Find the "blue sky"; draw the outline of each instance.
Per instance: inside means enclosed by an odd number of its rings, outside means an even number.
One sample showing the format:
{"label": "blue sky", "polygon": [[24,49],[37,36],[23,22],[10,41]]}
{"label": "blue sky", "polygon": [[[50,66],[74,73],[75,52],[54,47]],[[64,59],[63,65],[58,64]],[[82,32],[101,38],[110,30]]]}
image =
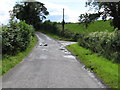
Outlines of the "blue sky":
{"label": "blue sky", "polygon": [[[50,14],[47,16],[47,20],[55,21],[60,22],[62,21],[62,9],[65,8],[65,21],[68,22],[78,22],[78,18],[80,14],[82,14],[86,12],[88,12],[88,7],[87,9],[85,6],[85,1],[87,0],[36,0],[41,2],[44,3],[48,10]],[[4,24],[8,23],[9,17],[9,11],[12,10],[12,9],[15,4],[15,2],[19,1],[21,0],[1,0],[0,3],[0,25],[1,23]],[[91,11],[89,11],[89,12],[93,12]]]}

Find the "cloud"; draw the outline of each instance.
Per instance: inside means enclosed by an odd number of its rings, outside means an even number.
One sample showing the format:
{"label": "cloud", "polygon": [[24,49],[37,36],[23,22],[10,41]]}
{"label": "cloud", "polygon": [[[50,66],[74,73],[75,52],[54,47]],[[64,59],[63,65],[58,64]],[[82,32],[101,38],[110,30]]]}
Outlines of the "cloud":
{"label": "cloud", "polygon": [[0,23],[5,24],[7,24],[9,20],[10,16],[9,15],[9,11],[12,10],[12,9],[14,5],[17,0],[8,0],[10,1],[6,0],[1,0],[0,3]]}
{"label": "cloud", "polygon": [[[65,21],[70,22],[77,22],[78,20],[79,15],[85,13],[84,9],[82,9],[78,11],[78,9],[74,10],[76,9],[73,9],[76,7],[72,6],[71,6],[66,3],[63,4],[55,3],[54,0],[52,2],[48,2],[50,0],[47,0],[47,3],[46,0],[44,2],[43,2],[48,9],[48,10],[50,13],[49,17],[57,15],[56,16],[56,17],[59,16],[59,21],[57,18],[57,21],[61,22],[62,20],[63,11],[62,11],[64,7],[65,11]],[[72,0],[68,3],[70,3],[74,0]],[[57,1],[60,2],[60,1],[61,0]],[[79,1],[81,0],[76,0]],[[52,20],[54,19],[53,17]],[[42,0],[38,0],[40,1]],[[73,8],[71,7],[75,7]]]}
{"label": "cloud", "polygon": [[50,12],[50,15],[61,15],[62,13],[63,6],[65,9],[68,9],[68,7],[64,5],[57,4],[46,2],[45,3],[46,8],[47,7]]}
{"label": "cloud", "polygon": [[[61,22],[62,20],[62,11],[64,7],[65,9],[65,21],[70,22],[77,22],[78,20],[78,16],[83,13],[85,13],[86,8],[85,10],[83,3],[84,5],[85,0],[36,0],[39,1],[45,4],[45,5],[50,13],[50,14],[47,19],[50,19],[52,21],[57,21]],[[0,22],[6,24],[8,22],[9,18],[9,11],[12,10],[12,9],[16,2],[20,2],[22,0],[1,0],[0,3]]]}

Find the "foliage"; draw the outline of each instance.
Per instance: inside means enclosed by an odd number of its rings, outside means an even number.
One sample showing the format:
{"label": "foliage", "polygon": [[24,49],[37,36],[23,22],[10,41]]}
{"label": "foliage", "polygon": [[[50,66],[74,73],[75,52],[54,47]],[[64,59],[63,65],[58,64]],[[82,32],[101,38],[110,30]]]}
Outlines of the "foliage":
{"label": "foliage", "polygon": [[78,21],[83,24],[84,24],[85,27],[88,28],[88,26],[91,22],[95,21],[100,17],[100,13],[88,14],[87,12],[86,14],[82,14],[79,16],[79,20]]}
{"label": "foliage", "polygon": [[58,24],[56,22],[52,22],[49,20],[48,20],[43,23],[38,23],[37,29],[38,28],[37,30],[41,30],[39,31],[45,30],[43,31],[47,32],[54,34],[59,35],[61,34],[61,31]]}
{"label": "foliage", "polygon": [[58,33],[58,27],[56,22],[50,22],[50,20],[46,21],[43,23],[43,29],[48,31],[49,32],[56,34]]}
{"label": "foliage", "polygon": [[5,74],[7,72],[12,68],[17,65],[17,64],[23,60],[23,58],[25,58],[32,50],[35,45],[36,45],[37,41],[37,37],[32,37],[32,38],[29,45],[25,51],[21,52],[20,52],[14,56],[8,55],[4,56],[3,54],[2,65],[2,70],[1,68],[2,73],[1,71],[0,76]]}
{"label": "foliage", "polygon": [[[40,24],[39,30],[43,32],[43,33],[45,33],[49,35],[48,33],[50,33],[50,37],[52,35],[53,37],[53,33],[54,34],[58,36],[62,39],[64,38],[64,40],[66,40],[77,41],[78,35],[78,34],[66,29],[64,30],[64,34],[63,36],[61,25],[55,22],[51,22],[49,19],[48,21],[46,21],[42,24]],[[43,31],[43,30],[44,30],[45,31]]]}
{"label": "foliage", "polygon": [[13,11],[11,13],[12,16],[16,16],[16,18],[21,20],[25,20],[27,24],[32,25],[33,25],[36,29],[35,25],[36,27],[36,24],[39,24],[37,23],[42,22],[43,19],[46,19],[46,15],[50,14],[49,13],[47,10],[47,9],[44,5],[43,3],[39,2],[35,1],[37,2],[26,2],[18,3],[13,7]]}
{"label": "foliage", "polygon": [[119,31],[120,29],[120,24],[119,26],[120,18],[120,2],[98,2],[95,0],[93,1],[95,2],[91,2],[91,0],[88,0],[88,2],[86,2],[86,5],[91,6],[89,7],[94,8],[99,11],[100,11],[102,16],[103,20],[107,20],[105,19],[109,16],[110,18],[110,16],[114,18],[113,19],[111,23],[114,27],[114,28],[118,28]]}
{"label": "foliage", "polygon": [[117,88],[119,87],[118,80],[120,80],[118,71],[119,70],[118,67],[119,67],[118,64],[115,64],[110,61],[107,59],[99,56],[98,54],[94,53],[90,50],[82,47],[77,44],[72,44],[74,45],[67,46],[67,50],[68,48],[71,52],[72,51],[73,54],[77,56],[81,63],[82,62],[85,66],[85,68],[87,68],[96,74],[99,78],[100,79],[109,87],[107,88]]}
{"label": "foliage", "polygon": [[89,23],[91,22],[89,18],[89,16],[86,12],[86,14],[81,14],[79,17],[79,22],[84,24],[87,29]]}
{"label": "foliage", "polygon": [[36,30],[39,30],[43,32],[44,33],[48,34],[48,33],[52,34],[53,37],[53,34],[57,36],[59,36],[59,38],[66,40],[76,41],[85,34],[88,34],[92,32],[96,32],[96,30],[98,31],[102,31],[106,32],[104,31],[113,32],[114,30],[115,29],[111,26],[110,25],[110,20],[106,21],[107,22],[99,21],[95,21],[95,22],[90,24],[87,29],[81,24],[80,25],[77,23],[75,23],[65,24],[64,37],[62,34],[62,25],[60,23],[52,22],[48,20],[49,21],[45,21],[44,24],[39,23],[38,25],[38,29]]}
{"label": "foliage", "polygon": [[60,36],[61,35],[54,34],[44,30],[41,30],[39,31],[45,34],[54,39],[58,40],[71,41],[73,41],[69,38],[65,38]]}
{"label": "foliage", "polygon": [[32,37],[33,35],[34,37],[34,28],[31,26],[25,23],[25,21],[21,21],[18,23],[15,21],[11,21],[10,24],[9,24],[6,26],[2,27],[2,53],[5,54],[14,55],[21,51],[23,51],[27,48]]}
{"label": "foliage", "polygon": [[79,45],[83,46],[83,47],[91,49],[93,51],[102,55],[110,60],[112,60],[114,62],[120,63],[120,59],[119,61],[120,55],[120,32],[118,31],[114,31],[116,32],[110,32],[112,33],[106,32],[94,32],[87,35],[85,35],[82,37],[80,37],[79,41]]}

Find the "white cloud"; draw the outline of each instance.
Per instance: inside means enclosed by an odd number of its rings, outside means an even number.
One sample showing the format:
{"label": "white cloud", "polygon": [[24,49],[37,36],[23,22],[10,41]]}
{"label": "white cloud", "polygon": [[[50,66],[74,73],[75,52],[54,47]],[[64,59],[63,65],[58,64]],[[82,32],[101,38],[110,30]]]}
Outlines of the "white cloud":
{"label": "white cloud", "polygon": [[9,18],[9,13],[8,13],[4,15],[0,15],[0,24],[7,24],[10,17]]}
{"label": "white cloud", "polygon": [[62,13],[63,6],[65,9],[68,9],[68,7],[64,5],[55,4],[53,3],[45,2],[45,6],[49,9],[48,10],[52,11],[50,13],[50,15],[61,15]]}
{"label": "white cloud", "polygon": [[[78,16],[83,13],[85,13],[85,9],[84,11],[85,8],[81,9],[81,10],[79,9],[79,10],[76,8],[81,8],[79,7],[76,7],[75,4],[78,3],[84,2],[87,0],[37,0],[39,1],[45,4],[45,5],[50,13],[51,17],[52,15],[56,16],[55,15],[57,16],[58,15],[60,16],[61,14],[61,20],[58,21],[61,21],[62,19],[62,9],[65,8],[65,12],[66,20],[64,21],[71,22],[77,22],[78,20]],[[1,0],[0,3],[0,22],[6,24],[8,22],[9,18],[9,11],[12,10],[13,6],[14,6],[16,1],[22,1],[20,0]],[[67,4],[69,3],[70,4],[74,3],[74,5],[75,6],[71,6]],[[76,10],[72,9],[75,8],[78,10]],[[82,8],[82,5],[81,7]]]}
{"label": "white cloud", "polygon": [[[68,3],[64,4],[61,4],[55,3],[54,4],[54,0],[51,2],[47,2],[50,0],[44,0],[43,2],[48,9],[49,12],[50,10],[50,15],[57,15],[55,16],[60,15],[61,15],[61,17],[63,17],[62,16],[63,12],[62,14],[63,11],[62,11],[64,7],[65,11],[65,16],[67,16],[66,20],[64,21],[71,22],[77,22],[78,20],[79,15],[85,13],[85,11],[83,8],[81,11],[73,10],[75,9],[70,9],[72,6],[71,7],[66,4]],[[70,3],[74,1],[75,3],[76,1],[72,0],[68,1],[70,0],[67,1],[65,1]],[[58,2],[61,2],[65,0],[59,0]],[[57,21],[61,22],[60,21],[63,19],[61,18],[62,19]],[[76,2],[80,1],[82,0],[76,0],[78,1]],[[38,0],[41,1],[43,0]],[[56,2],[58,1],[55,1]]]}
{"label": "white cloud", "polygon": [[10,17],[9,15],[9,11],[12,10],[12,9],[14,5],[17,0],[8,0],[10,1],[6,0],[1,0],[0,3],[0,23],[5,24],[7,24]]}

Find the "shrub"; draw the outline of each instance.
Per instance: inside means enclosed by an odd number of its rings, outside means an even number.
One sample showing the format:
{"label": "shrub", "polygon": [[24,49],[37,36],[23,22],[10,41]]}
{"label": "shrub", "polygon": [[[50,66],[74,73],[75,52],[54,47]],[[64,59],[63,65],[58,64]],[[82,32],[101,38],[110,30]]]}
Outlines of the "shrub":
{"label": "shrub", "polygon": [[120,59],[120,31],[116,31],[111,33],[109,32],[94,32],[87,35],[85,35],[77,41],[80,43],[78,44],[86,48],[88,48],[97,53],[98,53],[111,60],[114,62],[120,62],[119,57]]}
{"label": "shrub", "polygon": [[34,36],[34,28],[31,26],[25,23],[25,21],[21,21],[18,23],[14,21],[10,22],[10,24],[3,27],[2,30],[2,52],[3,54],[14,55],[21,51],[25,50],[27,48],[32,36]]}

